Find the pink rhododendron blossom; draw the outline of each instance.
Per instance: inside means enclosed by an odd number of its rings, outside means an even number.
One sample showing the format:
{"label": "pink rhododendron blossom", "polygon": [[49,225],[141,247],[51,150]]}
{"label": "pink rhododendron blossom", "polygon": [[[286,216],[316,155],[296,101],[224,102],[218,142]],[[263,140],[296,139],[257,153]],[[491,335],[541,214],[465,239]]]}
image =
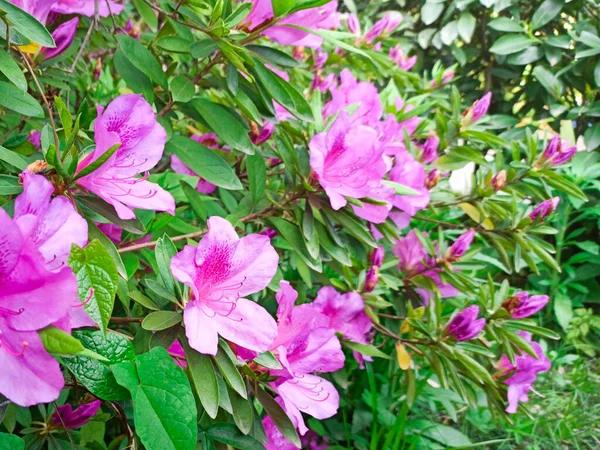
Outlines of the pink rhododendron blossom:
{"label": "pink rhododendron blossom", "polygon": [[570,146],[567,142],[562,140],[557,133],[550,141],[536,164],[541,165],[547,164],[551,166],[555,166],[563,164],[571,160],[577,151],[577,146]]}
{"label": "pink rhododendron blossom", "polygon": [[527,291],[518,292],[504,301],[503,306],[514,319],[521,319],[529,317],[543,309],[547,304],[550,298],[546,295],[532,295],[531,297]]}
{"label": "pink rhododendron blossom", "polygon": [[54,187],[40,175],[32,175],[26,171],[23,175],[24,191],[15,201],[15,218],[11,219],[4,210],[0,208],[0,361],[0,392],[12,401],[22,406],[26,406],[53,401],[58,397],[64,383],[58,362],[46,352],[36,331],[67,318],[74,306],[81,303],[78,297],[77,281],[71,268],[64,264],[68,255],[67,249],[80,236],[80,245],[87,239],[86,222],[76,214],[73,207],[67,199],[62,197],[49,201]]}
{"label": "pink rhododendron blossom", "polygon": [[392,12],[388,12],[383,18],[376,22],[370,30],[365,34],[363,38],[366,43],[371,43],[379,37],[384,37],[390,34],[399,26],[402,21],[402,15],[398,13]]}
{"label": "pink rhododendron blossom", "polygon": [[446,329],[448,334],[454,337],[458,341],[465,341],[473,339],[479,335],[485,326],[486,320],[482,318],[477,320],[479,313],[479,308],[477,305],[473,305],[458,313],[449,323]]}
{"label": "pink rhododendron blossom", "polygon": [[[310,164],[317,179],[329,197],[333,209],[338,210],[347,204],[346,197],[360,198],[367,197],[379,198],[383,189],[381,182],[387,170],[383,157],[382,149],[376,145],[377,132],[372,128],[367,126],[353,124],[347,113],[342,111],[328,131],[317,134],[310,140]],[[355,212],[360,215],[361,208],[356,208]],[[386,208],[385,217],[390,208]]]}
{"label": "pink rhododendron blossom", "polygon": [[332,383],[316,375],[306,374],[295,378],[282,380],[270,384],[283,401],[283,407],[287,415],[292,419],[301,435],[306,434],[308,430],[303,419],[302,413],[307,414],[317,419],[322,420],[334,416],[339,408],[339,395]]}
{"label": "pink rhododendron blossom", "polygon": [[557,197],[553,197],[553,198],[546,200],[541,203],[536,207],[534,209],[528,216],[533,220],[540,219],[544,219],[555,211],[561,198]]}
{"label": "pink rhododendron blossom", "polygon": [[32,143],[37,149],[41,149],[41,133],[38,131],[33,131],[30,135],[28,139],[28,141]]}
{"label": "pink rhododendron blossom", "polygon": [[409,225],[410,219],[420,210],[425,208],[429,203],[430,199],[430,195],[429,191],[425,185],[426,179],[426,172],[423,166],[417,161],[406,151],[397,154],[395,164],[390,173],[390,180],[411,188],[419,194],[415,195],[405,195],[407,196],[394,195],[392,202],[394,207],[402,211],[402,214],[397,214],[392,217],[399,228],[403,228]]}
{"label": "pink rhododendron blossom", "polygon": [[533,384],[536,380],[539,373],[546,372],[550,369],[551,363],[538,343],[532,342],[530,333],[520,331],[517,333],[528,341],[531,345],[537,356],[536,358],[522,351],[515,359],[515,366],[511,363],[508,357],[504,355],[499,362],[498,367],[502,375],[512,375],[503,382],[508,386],[508,394],[507,398],[509,404],[505,412],[512,414],[517,412],[519,402],[528,402],[528,392],[533,389]]}
{"label": "pink rhododendron blossom", "polygon": [[417,56],[408,57],[404,52],[399,44],[395,45],[397,46],[391,48],[389,52],[389,56],[392,60],[396,62],[397,66],[401,69],[405,71],[409,71],[416,64],[417,60]]}
{"label": "pink rhododendron blossom", "polygon": [[190,300],[185,307],[184,318],[186,333],[191,347],[202,353],[216,355],[219,336],[252,351],[263,352],[270,348],[277,334],[277,326],[274,320],[266,310],[254,302],[243,297],[264,290],[276,272],[279,258],[268,237],[254,234],[239,238],[232,225],[226,220],[219,217],[212,217],[207,220],[208,232],[196,247],[188,245],[171,259],[171,269],[175,278],[191,288]]}
{"label": "pink rhododendron blossom", "polygon": [[356,292],[349,292],[342,295],[332,287],[326,286],[319,290],[317,296],[312,304],[315,309],[329,318],[329,327],[340,333],[346,338],[366,345],[369,341],[368,336],[372,327],[372,320],[366,315],[364,301],[360,294]]}
{"label": "pink rhododendron blossom", "polygon": [[282,281],[276,297],[279,305],[277,312],[278,324],[277,336],[270,349],[276,354],[284,369],[280,371],[271,371],[272,374],[289,378],[297,377],[312,372],[332,372],[338,370],[343,366],[345,358],[339,341],[335,334],[335,330],[330,326],[331,318],[322,313],[311,304],[306,304],[294,306],[298,294],[287,281]]}
{"label": "pink rhododendron blossom", "polygon": [[320,74],[316,74],[313,79],[311,85],[311,89],[320,91],[324,93],[335,87],[337,82],[336,76],[333,74],[329,74],[324,77]]}
{"label": "pink rhododendron blossom", "polygon": [[348,30],[352,33],[356,35],[360,35],[361,33],[361,29],[360,22],[356,14],[353,13],[348,16],[347,20],[347,24]]}
{"label": "pink rhododendron blossom", "polygon": [[158,122],[150,104],[139,95],[121,95],[111,102],[106,109],[98,105],[98,117],[94,124],[96,149],[80,163],[76,171],[79,172],[94,162],[115,144],[121,145],[113,155],[95,171],[78,179],[76,183],[114,206],[121,219],[135,219],[133,208],[147,209],[174,213],[175,201],[169,193],[159,186],[146,180],[146,176],[138,178],[137,174],[146,173],[160,161],[166,140],[166,132]]}
{"label": "pink rhododendron blossom", "polygon": [[60,55],[70,46],[74,39],[79,21],[78,17],[74,18],[61,24],[53,31],[52,36],[55,42],[56,46],[55,48],[43,48],[39,53],[44,54],[44,61]]}
{"label": "pink rhododendron blossom", "polygon": [[350,70],[344,68],[340,75],[341,82],[339,86],[331,88],[332,99],[323,107],[323,114],[325,118],[331,117],[340,112],[347,107],[351,105],[358,105],[355,111],[352,115],[352,120],[367,124],[373,121],[380,121],[383,111],[377,88],[371,82],[358,82]]}
{"label": "pink rhododendron blossom", "polygon": [[[77,14],[90,17],[94,16],[95,3],[94,0],[54,0],[52,8],[52,11],[63,14]],[[100,0],[98,3],[98,13],[100,17],[108,17],[110,14],[117,15],[124,9],[124,5],[115,2],[111,0]]]}
{"label": "pink rhododendron blossom", "polygon": [[438,82],[437,78],[430,83],[431,88],[435,88],[441,86],[450,82],[454,79],[455,75],[455,74],[454,70],[450,69],[444,71],[441,78],[441,82]]}
{"label": "pink rhododendron blossom", "polygon": [[[179,174],[194,176],[198,176],[195,172],[190,169],[177,155],[173,154],[171,156],[171,167],[173,171]],[[202,144],[211,149],[220,149],[217,142],[217,136],[213,133],[209,133],[207,134],[191,136],[191,139]],[[216,189],[215,185],[201,178],[200,178],[197,184],[196,189],[200,192],[206,194],[212,194]]]}
{"label": "pink rhododendron blossom", "polygon": [[51,417],[51,420],[54,425],[58,427],[63,427],[67,429],[77,429],[88,423],[90,419],[96,415],[102,404],[101,400],[96,400],[89,403],[81,405],[74,410],[71,404],[66,404],[58,407]]}
{"label": "pink rhododendron blossom", "polygon": [[[290,27],[285,25],[300,26],[311,29],[334,29],[340,27],[340,19],[337,10],[337,0],[334,0],[322,6],[301,10],[279,20],[275,26],[272,26],[263,31],[262,34],[272,40],[282,45],[287,45],[304,46],[314,48],[318,48],[322,43],[322,38],[299,29]],[[250,13],[245,20],[252,30],[268,21],[273,19],[274,15],[273,11],[272,0],[252,0],[253,7]]]}

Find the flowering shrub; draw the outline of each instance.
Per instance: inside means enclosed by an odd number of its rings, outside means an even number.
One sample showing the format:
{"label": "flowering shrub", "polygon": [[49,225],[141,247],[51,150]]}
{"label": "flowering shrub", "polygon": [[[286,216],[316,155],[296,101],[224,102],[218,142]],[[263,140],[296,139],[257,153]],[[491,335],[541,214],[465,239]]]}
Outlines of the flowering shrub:
{"label": "flowering shrub", "polygon": [[[551,366],[536,338],[559,338],[529,319],[548,303],[548,297],[511,288],[508,275],[543,265],[561,271],[544,236],[557,232],[546,222],[560,204],[557,192],[585,201],[582,190],[555,171],[573,157],[575,150],[551,135],[508,141],[495,133],[505,127],[505,118],[488,114],[492,93],[466,106],[448,71],[441,69],[429,79],[410,72],[415,62],[404,54],[393,36],[402,18],[391,11],[369,27],[360,17],[339,13],[336,0],[169,2],[13,2],[0,0],[7,50],[0,50],[3,94],[0,201],[0,393],[7,412],[0,444],[38,448],[44,445],[123,448],[178,449],[226,445],[246,449],[357,447],[397,448],[404,435],[416,432],[447,446],[469,445],[468,439],[431,420],[403,422],[406,412],[429,386],[440,389],[432,401],[476,403],[479,396],[500,417],[525,411],[537,377]],[[325,433],[326,418],[334,425]]]}

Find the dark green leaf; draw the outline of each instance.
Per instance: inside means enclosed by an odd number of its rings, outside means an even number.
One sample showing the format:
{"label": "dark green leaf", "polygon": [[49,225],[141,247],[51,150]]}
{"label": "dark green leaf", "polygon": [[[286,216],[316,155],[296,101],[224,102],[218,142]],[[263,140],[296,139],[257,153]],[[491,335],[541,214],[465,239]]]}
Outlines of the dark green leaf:
{"label": "dark green leaf", "polygon": [[27,83],[24,75],[20,68],[17,64],[12,58],[9,53],[2,49],[0,49],[0,70],[21,92],[26,93],[27,89]]}
{"label": "dark green leaf", "polygon": [[44,117],[44,112],[38,101],[26,92],[24,92],[14,85],[6,82],[0,81],[0,106],[2,106],[26,116],[39,117],[39,118]]}
{"label": "dark green leaf", "polygon": [[266,165],[263,156],[260,152],[255,152],[254,155],[250,155],[246,157],[246,165],[252,198],[254,204],[257,204],[263,197],[266,185],[266,179],[267,175],[266,170]]}
{"label": "dark green leaf", "polygon": [[142,328],[151,331],[155,331],[164,330],[173,326],[181,322],[182,320],[182,314],[178,312],[170,311],[157,311],[151,313],[146,316],[142,322]]}
{"label": "dark green leaf", "polygon": [[247,398],[247,392],[245,384],[235,364],[235,360],[231,358],[223,348],[226,344],[221,341],[217,353],[213,358],[221,373],[227,382],[229,386],[244,398]]}
{"label": "dark green leaf", "polygon": [[6,0],[0,0],[0,10],[6,13],[5,18],[10,24],[11,27],[30,40],[45,47],[55,48],[55,43],[51,35],[45,27],[34,17],[22,9],[12,4]]}
{"label": "dark green leaf", "polygon": [[124,54],[131,64],[157,84],[166,89],[168,84],[166,75],[164,73],[160,64],[149,50],[142,44],[140,42],[125,34],[118,34],[116,37],[119,43],[120,47]]}
{"label": "dark green leaf", "polygon": [[171,94],[175,102],[187,103],[192,99],[195,93],[195,88],[192,82],[187,77],[183,76],[177,76],[171,80],[170,85]]}
{"label": "dark green leaf", "polygon": [[299,448],[301,448],[299,437],[294,426],[289,418],[278,403],[274,399],[272,396],[259,387],[253,390],[257,399],[263,406],[266,412],[282,435],[289,441],[294,444]]}
{"label": "dark green leaf", "polygon": [[561,11],[564,5],[565,1],[563,0],[545,0],[538,8],[533,15],[531,20],[532,30],[535,30],[545,25],[555,18]]}
{"label": "dark green leaf", "polygon": [[211,425],[207,430],[207,436],[211,439],[231,446],[234,448],[241,450],[264,450],[265,447],[258,441],[252,437],[243,435],[234,424],[220,423]]}
{"label": "dark green leaf", "polygon": [[490,52],[501,55],[506,55],[518,52],[527,48],[536,42],[524,35],[518,34],[508,34],[504,35],[494,42],[490,49]]}
{"label": "dark green leaf", "polygon": [[211,359],[208,355],[201,354],[190,347],[186,337],[181,337],[180,342],[184,349],[187,363],[187,371],[192,385],[202,405],[207,413],[212,419],[216,418],[219,407],[219,392],[216,372]]}

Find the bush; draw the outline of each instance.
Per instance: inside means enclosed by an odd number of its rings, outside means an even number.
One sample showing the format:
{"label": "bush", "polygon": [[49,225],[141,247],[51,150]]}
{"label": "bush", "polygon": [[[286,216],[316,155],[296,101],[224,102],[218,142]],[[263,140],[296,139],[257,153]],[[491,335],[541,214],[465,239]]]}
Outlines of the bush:
{"label": "bush", "polygon": [[[578,256],[560,276],[569,241],[568,224],[550,222],[556,209],[581,207],[596,187],[587,183],[593,160],[575,156],[576,147],[552,131],[542,134],[524,126],[502,90],[478,94],[466,77],[456,78],[447,65],[411,58],[398,35],[411,24],[390,11],[373,25],[363,16],[340,15],[335,0],[169,2],[100,3],[60,1],[47,10],[26,4],[23,10],[0,0],[5,16],[1,74],[0,221],[0,344],[1,444],[13,448],[126,448],[171,449],[233,448],[435,448],[471,446],[472,440],[450,424],[481,407],[500,421],[511,421],[512,414],[531,414],[527,401],[537,377],[551,368],[543,347],[560,336],[533,319],[553,295],[560,326],[581,329],[584,313],[566,322],[564,297],[587,288],[576,274],[592,256]],[[569,332],[570,338],[585,350],[593,351],[593,334]],[[528,292],[522,278],[532,271],[535,291]],[[428,67],[423,76],[409,70],[417,63]],[[540,98],[532,94],[531,111],[541,110]],[[579,247],[593,256],[596,247],[584,241]]]}

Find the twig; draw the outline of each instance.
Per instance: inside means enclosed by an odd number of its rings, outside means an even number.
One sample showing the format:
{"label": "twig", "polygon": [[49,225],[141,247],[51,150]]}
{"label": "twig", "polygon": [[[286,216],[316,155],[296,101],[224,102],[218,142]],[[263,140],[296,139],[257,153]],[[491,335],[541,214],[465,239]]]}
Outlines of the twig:
{"label": "twig", "polygon": [[143,319],[141,318],[129,318],[111,317],[109,321],[112,323],[121,323],[125,324],[132,323],[141,323]]}
{"label": "twig", "polygon": [[57,157],[60,161],[60,146],[58,136],[56,130],[56,125],[53,117],[52,110],[40,84],[29,61],[19,48],[17,49],[24,61],[30,73],[39,92],[48,111],[50,121],[55,143]]}

